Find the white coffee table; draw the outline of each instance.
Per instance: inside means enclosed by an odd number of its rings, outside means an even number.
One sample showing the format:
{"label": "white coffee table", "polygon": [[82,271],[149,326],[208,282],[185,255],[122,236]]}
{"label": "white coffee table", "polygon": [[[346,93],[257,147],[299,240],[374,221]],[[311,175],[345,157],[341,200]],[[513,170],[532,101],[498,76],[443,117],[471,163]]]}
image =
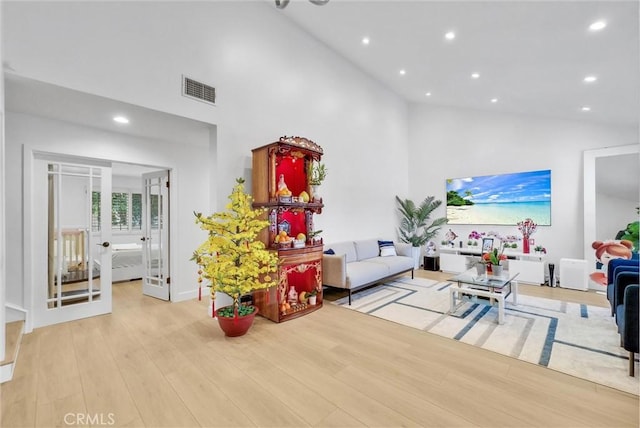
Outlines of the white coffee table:
{"label": "white coffee table", "polygon": [[[489,302],[492,306],[495,299],[498,304],[498,324],[504,324],[504,312],[505,300],[509,295],[513,295],[512,300],[513,304],[517,306],[518,284],[515,279],[519,273],[513,273],[508,271],[504,271],[499,275],[484,274],[478,275],[475,268],[464,272],[449,279],[449,281],[455,282],[450,288],[450,313],[454,313],[459,305],[464,301],[469,300],[462,295],[479,296],[489,298]],[[460,303],[455,303],[458,299]]]}

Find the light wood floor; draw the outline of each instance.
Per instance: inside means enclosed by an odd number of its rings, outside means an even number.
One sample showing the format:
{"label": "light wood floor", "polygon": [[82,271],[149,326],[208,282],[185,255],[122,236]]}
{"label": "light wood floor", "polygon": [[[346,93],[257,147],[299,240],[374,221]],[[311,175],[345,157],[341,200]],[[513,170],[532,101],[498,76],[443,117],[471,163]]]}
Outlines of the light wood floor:
{"label": "light wood floor", "polygon": [[[115,284],[113,314],[42,328],[24,336],[13,381],[1,385],[2,427],[83,425],[89,415],[94,425],[146,427],[249,426],[290,427],[313,426],[340,427],[363,426],[394,427],[399,426],[576,427],[580,426],[639,427],[638,397],[534,365],[325,303],[323,309],[280,325],[258,317],[246,337],[226,339],[214,320],[206,317],[206,303],[197,300],[171,304],[142,296],[139,282]],[[607,304],[599,294],[538,287],[522,287],[524,293],[594,301]],[[420,276],[445,278],[449,275],[420,271]]]}

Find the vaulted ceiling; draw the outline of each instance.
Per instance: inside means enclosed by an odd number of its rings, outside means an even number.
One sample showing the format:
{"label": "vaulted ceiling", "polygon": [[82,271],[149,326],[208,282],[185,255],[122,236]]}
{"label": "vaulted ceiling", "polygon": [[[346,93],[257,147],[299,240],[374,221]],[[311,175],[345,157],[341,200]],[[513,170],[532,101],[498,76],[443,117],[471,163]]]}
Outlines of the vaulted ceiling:
{"label": "vaulted ceiling", "polygon": [[[581,120],[637,125],[640,114],[639,10],[637,1],[366,1],[332,0],[320,7],[304,0],[294,0],[284,9],[278,11],[304,30],[409,101],[414,102]],[[591,30],[589,25],[601,20],[606,26],[600,30]],[[586,76],[593,76],[595,81],[585,81]],[[446,38],[451,32],[455,38]]]}

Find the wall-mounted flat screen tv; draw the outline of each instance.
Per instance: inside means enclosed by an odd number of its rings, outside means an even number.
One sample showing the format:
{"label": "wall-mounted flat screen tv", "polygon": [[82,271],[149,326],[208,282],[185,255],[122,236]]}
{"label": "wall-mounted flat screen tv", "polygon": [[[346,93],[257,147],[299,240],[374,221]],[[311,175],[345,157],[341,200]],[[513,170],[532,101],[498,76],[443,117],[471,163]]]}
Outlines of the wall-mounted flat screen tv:
{"label": "wall-mounted flat screen tv", "polygon": [[526,218],[530,218],[538,225],[551,225],[551,170],[546,170],[471,177],[446,179],[447,201],[447,214],[448,224],[471,225],[515,225]]}

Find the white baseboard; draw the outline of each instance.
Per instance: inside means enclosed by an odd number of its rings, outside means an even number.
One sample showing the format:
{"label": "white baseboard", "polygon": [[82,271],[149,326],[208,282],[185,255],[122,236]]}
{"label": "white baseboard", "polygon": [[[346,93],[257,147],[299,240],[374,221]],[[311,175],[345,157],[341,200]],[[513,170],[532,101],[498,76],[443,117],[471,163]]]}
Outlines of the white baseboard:
{"label": "white baseboard", "polygon": [[[176,294],[173,295],[171,301],[174,302],[179,302],[187,300],[196,299],[198,298],[198,288],[191,290],[187,291]],[[208,287],[202,287],[201,293],[202,299],[209,298],[210,291]]]}
{"label": "white baseboard", "polygon": [[6,318],[6,323],[18,321],[24,321],[23,333],[30,333],[32,330],[32,320],[30,314],[28,310],[18,305],[7,302],[5,305],[6,310],[5,314]]}
{"label": "white baseboard", "polygon": [[3,383],[12,380],[13,373],[15,364],[15,362],[14,362],[12,363],[11,363],[0,366],[0,383]]}

